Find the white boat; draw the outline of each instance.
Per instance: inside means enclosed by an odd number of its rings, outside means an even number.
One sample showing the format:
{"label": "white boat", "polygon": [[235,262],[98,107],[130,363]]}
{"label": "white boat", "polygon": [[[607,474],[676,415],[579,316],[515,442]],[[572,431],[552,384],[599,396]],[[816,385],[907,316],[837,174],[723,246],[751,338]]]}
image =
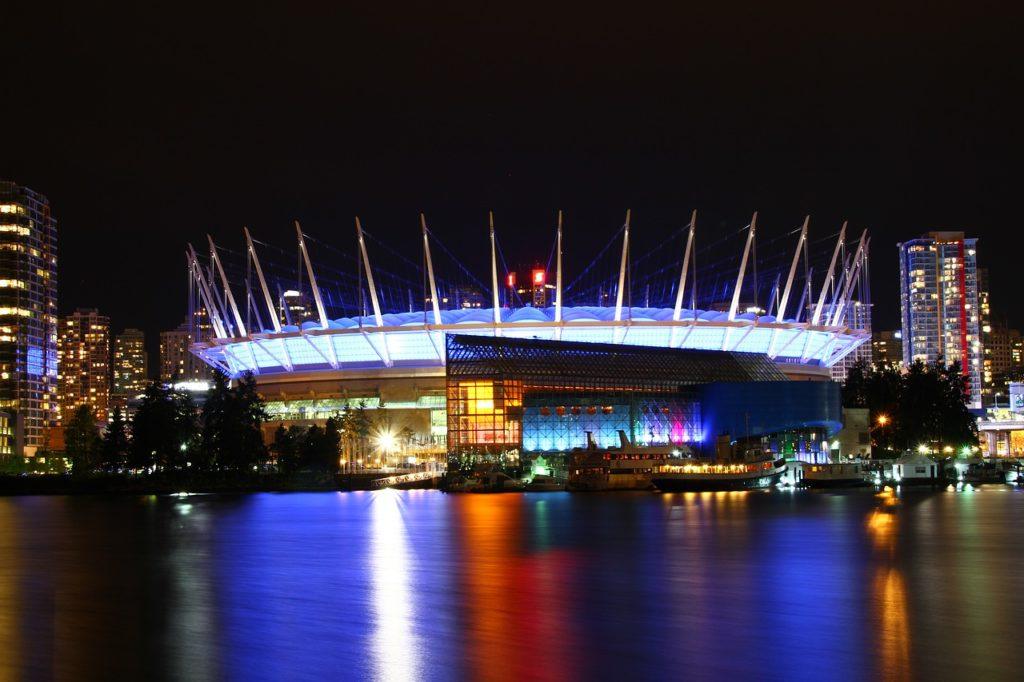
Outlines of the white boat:
{"label": "white boat", "polygon": [[722,463],[707,461],[690,461],[680,464],[668,464],[660,468],[654,475],[652,479],[654,485],[663,492],[714,491],[746,490],[768,488],[779,481],[786,469],[786,461],[781,458],[740,462]]}

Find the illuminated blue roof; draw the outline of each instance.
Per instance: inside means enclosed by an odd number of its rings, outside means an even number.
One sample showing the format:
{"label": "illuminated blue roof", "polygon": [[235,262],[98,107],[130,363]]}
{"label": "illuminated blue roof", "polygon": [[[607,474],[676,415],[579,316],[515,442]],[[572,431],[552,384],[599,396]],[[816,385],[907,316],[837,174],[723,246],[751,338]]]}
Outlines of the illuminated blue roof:
{"label": "illuminated blue roof", "polygon": [[[442,325],[470,324],[491,324],[494,320],[493,308],[467,308],[440,311]],[[546,323],[555,321],[555,307],[538,308],[524,307],[516,309],[501,308],[501,323]],[[567,322],[610,321],[615,320],[615,307],[580,306],[576,307],[562,307],[562,319]],[[396,327],[433,324],[433,312],[427,311],[388,313],[382,315],[383,327]],[[621,320],[658,322],[673,320],[674,309],[670,308],[653,308],[633,307],[622,309]],[[328,321],[329,329],[349,329],[361,327],[377,327],[376,318],[370,314],[361,318],[343,317]],[[728,313],[720,311],[691,310],[683,308],[679,320],[724,321],[728,320]],[[736,321],[751,321],[755,319],[762,323],[778,322],[774,316],[758,316],[753,313],[741,313],[736,316]],[[300,325],[303,331],[321,329],[320,322],[308,319]],[[294,332],[300,329],[294,325],[284,325],[281,332]],[[271,330],[264,329],[262,333],[275,333]],[[784,322],[794,322],[789,318]]]}

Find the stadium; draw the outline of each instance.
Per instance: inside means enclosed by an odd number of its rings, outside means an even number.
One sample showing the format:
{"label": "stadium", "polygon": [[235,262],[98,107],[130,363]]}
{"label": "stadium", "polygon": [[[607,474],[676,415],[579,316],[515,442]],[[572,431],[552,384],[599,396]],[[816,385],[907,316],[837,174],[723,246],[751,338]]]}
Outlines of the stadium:
{"label": "stadium", "polygon": [[[845,227],[812,245],[808,236],[809,218],[797,228],[762,243],[758,260],[757,214],[744,227],[698,249],[696,215],[648,252],[634,258],[629,212],[621,228],[574,280],[563,287],[563,225],[559,213],[547,264],[531,267],[520,285],[518,269],[507,267],[491,216],[489,227],[489,273],[480,280],[439,241],[421,216],[419,233],[408,241],[418,247],[419,262],[368,235],[357,217],[352,254],[315,240],[295,222],[296,251],[291,253],[254,240],[246,228],[244,253],[218,248],[210,238],[208,258],[188,246],[190,320],[195,322],[193,354],[231,377],[254,373],[275,425],[319,422],[345,408],[360,405],[379,412],[382,430],[407,433],[405,448],[423,454],[450,451],[449,431],[472,431],[450,414],[455,389],[447,372],[452,338],[487,337],[493,350],[507,343],[565,344],[567,350],[587,343],[612,353],[616,345],[637,352],[702,352],[705,358],[748,355],[768,360],[777,372],[775,379],[828,381],[831,368],[869,340],[870,331],[852,327],[853,309],[868,303],[866,231],[848,243]],[[548,452],[579,446],[583,427],[569,428],[561,436],[540,439],[523,433],[523,402],[502,413],[516,413],[519,424],[512,432],[494,428],[469,445],[487,451]],[[652,429],[636,418],[625,429],[638,442],[694,441],[701,427]],[[840,427],[836,407],[831,413],[764,427],[765,433],[799,427],[823,429],[821,439]],[[599,424],[591,428],[609,443],[614,431]],[[501,402],[493,395],[478,401],[482,407]]]}

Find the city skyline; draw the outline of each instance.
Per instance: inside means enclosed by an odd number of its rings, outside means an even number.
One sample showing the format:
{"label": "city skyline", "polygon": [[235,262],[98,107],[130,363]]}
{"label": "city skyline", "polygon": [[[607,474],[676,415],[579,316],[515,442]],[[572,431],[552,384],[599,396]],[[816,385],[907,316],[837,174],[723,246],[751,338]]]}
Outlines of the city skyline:
{"label": "city skyline", "polygon": [[[156,339],[146,339],[146,333],[130,327],[124,327],[123,332],[116,335],[136,333],[140,336],[135,343],[142,343],[142,352],[148,356],[148,345],[157,345],[156,363],[135,371],[148,379],[168,381],[173,371],[179,371],[184,377],[203,378],[208,375],[208,369],[203,369],[204,365],[199,359],[194,357],[186,350],[199,329],[199,336],[204,338],[206,333],[202,329],[210,330],[208,323],[199,320],[200,328],[196,328],[188,320],[189,314],[186,310],[185,321],[171,329],[163,329],[157,332]],[[1004,309],[991,307],[991,286],[988,268],[975,266],[979,259],[975,252],[977,239],[969,238],[971,269],[972,273],[977,267],[977,274],[971,274],[969,278],[971,289],[977,300],[976,306],[980,305],[979,311],[982,317],[975,316],[972,323],[976,328],[972,334],[975,343],[983,337],[993,339],[999,346],[997,353],[995,373],[989,369],[989,360],[985,361],[985,382],[986,387],[995,375],[1009,367],[1017,365],[1016,355],[1011,353],[1009,340],[1002,338],[1007,334],[1020,334],[1006,322],[1011,318]],[[278,317],[282,324],[290,323],[285,307],[304,311],[296,322],[315,316],[314,311],[310,310],[311,303],[307,294],[290,290],[286,291],[282,290],[279,304]],[[500,286],[501,306],[516,306],[505,297],[514,295],[516,272],[522,269],[522,265],[509,267],[504,262],[498,279],[503,280]],[[854,362],[870,359],[872,344],[866,344],[854,354],[844,357],[842,361],[832,368],[833,378],[838,381]],[[852,328],[863,329],[868,332],[880,331],[872,321],[872,310],[877,304],[877,300],[871,300],[863,306],[863,312],[854,314],[849,323]],[[908,241],[908,243],[926,242],[938,235],[944,235],[962,238],[963,232],[932,232]],[[539,276],[543,286],[545,278],[554,274],[547,272],[543,267],[538,268],[539,260],[535,260],[535,267],[527,273],[526,279]],[[528,300],[531,294],[519,287],[520,305],[533,305],[538,302]],[[489,293],[483,289],[470,288],[472,296],[481,296],[485,299],[489,299]],[[872,279],[865,259],[865,267],[858,277],[868,283]],[[110,324],[108,333],[110,337],[110,348],[113,352],[114,329],[118,326]],[[973,376],[974,391],[980,394],[977,388],[981,381],[978,376]],[[330,246],[328,255],[337,258],[340,252]],[[284,301],[289,300],[289,296],[301,302],[284,306]],[[182,337],[171,343],[165,343],[165,339],[175,335]],[[178,365],[177,370],[168,369],[165,365],[169,361]],[[296,272],[299,278],[299,285],[302,285],[301,261]],[[847,249],[853,249],[854,241],[847,235]],[[195,315],[205,315],[203,308],[195,308]],[[861,310],[861,301],[854,300],[857,310]],[[83,309],[77,307],[72,316],[80,313]],[[896,248],[902,249],[905,247],[905,243],[899,243]],[[904,321],[897,324],[897,328],[907,325]],[[771,296],[778,296],[779,292],[773,290]],[[993,337],[990,330],[996,330],[997,335]],[[45,198],[40,193],[33,193],[37,196]],[[522,298],[523,293],[527,293],[527,298]],[[870,300],[870,287],[867,294]],[[861,294],[856,294],[855,299],[859,298]],[[986,396],[991,397],[988,392],[986,388]],[[749,228],[748,224],[741,232]],[[776,282],[775,287],[779,286],[780,282]],[[592,261],[588,268],[594,266]],[[916,357],[921,355],[910,353]],[[904,365],[908,361],[904,357]],[[634,258],[631,251],[630,259]],[[985,354],[991,354],[986,349]],[[26,187],[25,191],[32,191]],[[547,288],[554,288],[553,284]],[[941,357],[941,353],[934,357]],[[561,220],[561,211],[558,218]],[[112,394],[116,392],[111,388]],[[235,284],[240,284],[236,279]],[[173,350],[168,350],[173,346]]]}
{"label": "city skyline", "polygon": [[[60,107],[8,109],[9,127],[23,132],[6,141],[3,176],[49,196],[60,222],[65,251],[82,257],[61,259],[61,315],[80,307],[100,306],[120,328],[143,328],[154,354],[157,333],[177,326],[186,304],[180,286],[142,287],[146,281],[184,282],[180,269],[185,242],[201,243],[208,232],[225,244],[245,225],[264,239],[299,219],[310,234],[337,245],[348,241],[355,213],[391,238],[416,240],[417,214],[425,211],[436,233],[469,250],[486,243],[487,209],[526,246],[539,240],[545,247],[509,255],[518,263],[543,259],[555,210],[565,210],[570,272],[578,244],[614,234],[621,211],[633,209],[638,234],[658,235],[684,224],[693,208],[711,229],[739,229],[757,209],[766,235],[786,233],[810,212],[815,230],[836,231],[843,220],[873,230],[874,327],[896,328],[899,314],[896,244],[934,230],[962,230],[977,237],[981,264],[991,268],[993,291],[1011,291],[1014,207],[1011,187],[1014,129],[999,86],[1010,62],[1008,26],[988,26],[967,12],[892,13],[884,26],[868,19],[772,9],[757,21],[718,24],[706,31],[680,8],[660,18],[620,22],[598,9],[585,18],[557,11],[544,22],[459,18],[440,24],[414,10],[395,23],[368,7],[346,16],[297,17],[278,35],[278,18],[254,14],[252,31],[232,31],[233,17],[212,12],[200,26],[142,11],[110,16],[70,7],[43,24],[30,8],[17,8],[11,22],[28,28],[13,39],[30,46],[34,26],[48,26],[47,51],[14,50],[10,87],[43,81]],[[1014,328],[1024,323],[1007,296],[993,296]]]}

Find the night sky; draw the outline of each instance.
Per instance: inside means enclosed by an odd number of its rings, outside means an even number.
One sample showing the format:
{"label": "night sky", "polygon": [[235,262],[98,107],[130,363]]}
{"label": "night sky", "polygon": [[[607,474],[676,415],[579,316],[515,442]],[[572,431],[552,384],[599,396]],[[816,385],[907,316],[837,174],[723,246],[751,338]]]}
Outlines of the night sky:
{"label": "night sky", "polygon": [[496,211],[502,243],[518,260],[547,259],[556,208],[566,210],[567,250],[583,263],[614,233],[631,207],[636,231],[661,234],[685,223],[692,208],[701,212],[699,237],[742,228],[756,208],[766,234],[784,234],[810,213],[812,236],[834,233],[843,219],[873,232],[872,268],[877,328],[894,327],[898,319],[896,241],[934,229],[961,229],[978,238],[981,261],[992,269],[994,311],[1020,326],[1024,312],[1013,304],[1019,245],[1020,125],[1021,58],[1014,20],[997,7],[971,2],[968,14],[945,3],[901,3],[876,10],[825,3],[726,10],[711,2],[650,14],[629,3],[571,9],[503,3],[441,4],[347,3],[279,3],[269,12],[249,3],[234,11],[173,5],[114,9],[81,2],[49,12],[6,5],[0,11],[3,80],[0,175],[48,194],[59,222],[61,310],[95,306],[112,316],[115,330],[137,325],[152,334],[180,323],[185,311],[184,244],[210,233],[223,245],[240,249],[243,224],[260,238],[292,249],[291,219],[298,217],[311,235],[341,245],[351,241],[353,216],[398,248],[417,237],[417,213],[425,210],[435,232],[472,259],[486,244],[486,210]]}

